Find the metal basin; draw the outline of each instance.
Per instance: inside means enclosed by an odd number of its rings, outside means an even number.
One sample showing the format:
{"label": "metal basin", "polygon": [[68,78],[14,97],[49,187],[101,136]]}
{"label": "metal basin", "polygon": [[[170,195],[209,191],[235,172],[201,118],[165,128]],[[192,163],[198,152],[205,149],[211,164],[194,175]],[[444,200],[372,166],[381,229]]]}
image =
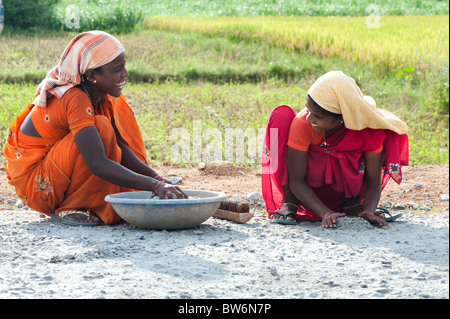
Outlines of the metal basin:
{"label": "metal basin", "polygon": [[226,200],[227,196],[223,193],[219,192],[196,190],[183,190],[187,196],[195,198],[183,199],[167,199],[151,198],[154,194],[149,191],[126,192],[108,195],[105,197],[105,201],[111,202],[113,207],[119,216],[129,223],[137,227],[148,229],[161,230],[169,230],[184,229],[194,227],[202,223],[212,216],[218,208],[221,201]]}

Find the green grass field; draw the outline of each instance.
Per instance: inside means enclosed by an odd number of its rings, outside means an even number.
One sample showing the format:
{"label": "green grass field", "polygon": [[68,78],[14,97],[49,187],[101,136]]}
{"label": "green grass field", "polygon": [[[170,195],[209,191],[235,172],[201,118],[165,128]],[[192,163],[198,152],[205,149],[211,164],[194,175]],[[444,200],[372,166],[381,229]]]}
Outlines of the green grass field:
{"label": "green grass field", "polygon": [[210,0],[136,0],[132,2],[124,0],[61,0],[57,7],[61,10],[58,14],[70,4],[79,6],[89,11],[91,16],[103,10],[114,12],[122,8],[127,8],[129,12],[131,7],[133,12],[141,10],[146,18],[157,16],[261,16],[267,15],[294,16],[365,16],[375,12],[384,15],[422,15],[449,14],[449,5],[447,1],[431,0],[408,1],[400,0],[285,0],[228,0],[224,1]]}
{"label": "green grass field", "polygon": [[449,31],[448,16],[424,16],[378,17],[377,24],[368,17],[300,17],[260,16],[251,18],[245,17],[180,17],[176,19],[169,17],[156,17],[147,22],[148,27],[181,32],[196,32],[212,36],[223,36],[241,40],[268,43],[275,47],[281,47],[293,52],[308,52],[321,57],[341,57],[357,63],[364,64],[379,72],[385,72],[393,70],[399,70],[406,67],[413,67],[420,70],[429,70],[441,67],[448,63]]}
{"label": "green grass field", "polygon": [[[303,108],[306,92],[315,79],[329,70],[341,70],[355,78],[365,94],[373,96],[379,106],[395,113],[410,126],[410,164],[448,164],[448,15],[420,17],[382,17],[380,28],[367,28],[364,17],[266,17],[182,18],[159,17],[150,19],[136,32],[116,35],[125,45],[130,76],[124,92],[135,113],[142,130],[149,156],[154,164],[171,159],[171,151],[177,142],[170,135],[181,128],[188,133],[190,151],[193,152],[196,124],[201,123],[202,132],[215,132],[225,139],[227,129],[247,130],[257,133],[263,130],[271,110],[278,105],[287,104],[298,110]],[[10,32],[0,37],[0,138],[4,141],[8,124],[23,107],[32,101],[37,84],[57,62],[66,45],[77,32],[50,33],[46,36],[17,34]],[[245,158],[233,158],[236,164],[256,167],[254,156],[259,157],[260,143],[257,155],[250,151],[250,143]],[[138,4],[151,4],[146,9],[160,5],[162,16],[174,1],[155,2],[141,0]],[[319,15],[327,15],[325,2],[316,1]],[[279,11],[294,7],[294,1],[285,1]],[[196,157],[191,155],[184,165],[195,164]],[[210,140],[205,135],[202,142],[206,151]],[[381,8],[388,8],[388,3],[380,0]],[[196,1],[198,8],[208,1]],[[246,4],[254,4],[259,2],[247,0]],[[400,2],[392,1],[390,9]],[[426,7],[431,1],[422,1]],[[181,15],[181,10],[171,15]],[[412,8],[404,7],[404,13]]]}
{"label": "green grass field", "polygon": [[[143,31],[137,34],[119,36],[127,49],[131,78],[124,91],[138,118],[151,159],[157,162],[170,159],[169,150],[176,141],[170,140],[170,132],[182,126],[192,133],[194,121],[201,120],[203,128],[217,128],[224,136],[226,128],[250,128],[256,131],[264,127],[271,110],[279,104],[287,104],[299,111],[303,106],[306,91],[319,75],[331,69],[339,69],[356,78],[365,93],[373,96],[380,106],[394,112],[406,121],[411,129],[411,163],[417,164],[448,163],[448,118],[434,109],[428,95],[430,87],[421,81],[404,80],[394,77],[375,76],[371,70],[340,59],[323,59],[307,54],[294,54],[283,49],[254,43],[238,43],[226,38],[217,38],[160,31]],[[62,51],[70,36],[65,35],[46,40],[16,37],[0,39],[1,44],[7,42],[11,58],[4,58],[4,65],[15,65],[15,69],[30,73],[31,83],[18,79],[0,85],[0,111],[1,139],[5,137],[7,125],[24,106],[32,101],[37,83],[49,68],[55,63],[49,56],[57,60],[58,52]],[[24,42],[34,42],[48,41],[49,55],[39,55],[38,49],[26,51],[22,48]],[[292,67],[289,77],[282,76],[277,77],[270,65],[284,65]],[[28,59],[20,60],[12,52],[19,52]],[[13,44],[22,49],[13,50]],[[246,160],[243,164],[254,165]],[[15,75],[11,67],[10,74]]]}

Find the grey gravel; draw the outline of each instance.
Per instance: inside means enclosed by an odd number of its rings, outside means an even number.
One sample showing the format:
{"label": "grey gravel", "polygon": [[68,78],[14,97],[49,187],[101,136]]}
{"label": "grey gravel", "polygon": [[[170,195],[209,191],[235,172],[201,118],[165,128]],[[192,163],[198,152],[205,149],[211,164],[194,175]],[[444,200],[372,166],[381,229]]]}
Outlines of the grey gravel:
{"label": "grey gravel", "polygon": [[195,228],[177,231],[154,231],[139,229],[129,224],[95,227],[75,227],[56,223],[33,210],[3,210],[0,215],[0,298],[40,299],[47,298],[122,298],[236,298],[329,299],[341,298],[400,299],[449,299],[449,215],[418,216],[408,213],[385,229],[376,228],[360,218],[341,217],[337,229],[323,229],[319,223],[307,222],[293,226],[271,224],[259,211],[246,225],[212,218]]}

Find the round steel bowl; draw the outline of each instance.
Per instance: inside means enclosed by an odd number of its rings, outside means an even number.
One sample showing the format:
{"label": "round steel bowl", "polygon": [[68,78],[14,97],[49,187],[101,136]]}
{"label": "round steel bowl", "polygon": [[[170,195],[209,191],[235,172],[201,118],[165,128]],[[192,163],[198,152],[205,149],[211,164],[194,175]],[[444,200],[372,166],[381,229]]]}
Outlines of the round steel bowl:
{"label": "round steel bowl", "polygon": [[149,191],[125,192],[107,195],[105,201],[110,202],[118,215],[127,222],[133,225],[141,228],[157,230],[169,230],[184,229],[194,227],[204,222],[214,214],[222,201],[228,199],[224,193],[218,192],[199,190],[182,190],[190,199],[159,199],[159,197],[154,197],[153,193]]}

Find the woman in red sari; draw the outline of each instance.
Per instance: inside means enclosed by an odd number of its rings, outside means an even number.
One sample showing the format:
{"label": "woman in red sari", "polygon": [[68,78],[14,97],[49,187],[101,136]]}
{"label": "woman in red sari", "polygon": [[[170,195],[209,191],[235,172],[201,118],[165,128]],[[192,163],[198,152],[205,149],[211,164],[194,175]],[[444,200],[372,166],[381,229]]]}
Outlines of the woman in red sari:
{"label": "woman in red sari", "polygon": [[331,71],[319,78],[311,87],[306,98],[305,108],[297,114],[289,106],[283,105],[276,108],[268,119],[263,154],[262,190],[269,216],[274,222],[292,224],[298,221],[321,221],[324,228],[334,228],[337,218],[345,216],[358,216],[380,227],[389,227],[383,215],[377,209],[382,190],[391,177],[399,184],[402,178],[401,165],[408,165],[408,141],[406,124],[390,112],[376,108],[374,100],[370,97],[364,96],[354,80],[339,71]]}

